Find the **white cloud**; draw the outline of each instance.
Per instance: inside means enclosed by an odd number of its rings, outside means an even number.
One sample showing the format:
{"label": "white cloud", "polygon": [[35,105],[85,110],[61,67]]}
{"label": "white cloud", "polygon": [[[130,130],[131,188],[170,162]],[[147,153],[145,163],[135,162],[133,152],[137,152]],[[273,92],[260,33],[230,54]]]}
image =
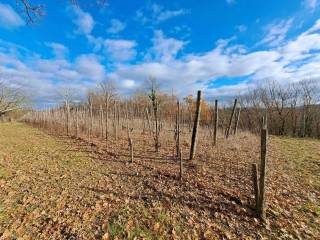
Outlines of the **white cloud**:
{"label": "white cloud", "polygon": [[304,4],[306,7],[307,8],[311,10],[314,10],[318,5],[318,0],[304,0]]}
{"label": "white cloud", "polygon": [[115,34],[120,32],[124,30],[126,26],[124,23],[117,19],[112,19],[111,21],[111,25],[107,30],[108,34],[109,33]]}
{"label": "white cloud", "polygon": [[102,81],[105,77],[105,70],[104,66],[103,66],[95,55],[80,55],[76,60],[75,62],[76,68],[80,74],[86,78],[91,79],[97,81]]}
{"label": "white cloud", "polygon": [[75,89],[78,96],[84,96],[88,88],[96,87],[98,81],[103,80],[106,74],[104,67],[99,61],[98,55],[81,55],[73,62],[63,59],[52,58],[46,59],[42,58],[38,55],[29,55],[25,56],[26,52],[21,56],[16,54],[17,51],[21,51],[21,48],[13,45],[14,44],[6,44],[0,40],[0,45],[10,46],[11,49],[5,52],[0,49],[0,78],[7,82],[8,85],[20,87],[34,100],[37,102],[45,102],[43,103],[53,102],[57,103],[59,100],[58,89],[67,88]]}
{"label": "white cloud", "polygon": [[176,58],[177,53],[182,49],[185,44],[185,42],[172,38],[166,38],[161,30],[158,30],[154,32],[153,45],[146,57],[146,59],[148,59],[153,58],[153,59],[158,61],[167,62],[172,60]]}
{"label": "white cloud", "polygon": [[[135,87],[141,87],[144,79],[150,76],[156,77],[162,85],[163,89],[169,91],[173,88],[182,96],[195,92],[198,89],[205,89],[208,94],[215,94],[217,97],[236,94],[264,81],[271,80],[277,80],[284,83],[293,82],[310,77],[319,79],[320,73],[320,57],[316,56],[320,49],[320,33],[313,33],[317,26],[317,23],[307,31],[291,41],[283,42],[280,46],[263,51],[255,51],[251,52],[239,51],[243,47],[231,44],[233,40],[222,40],[217,42],[217,46],[210,51],[200,54],[189,54],[182,57],[178,58],[173,54],[163,62],[161,57],[152,61],[134,65],[124,64],[119,65],[117,69],[108,76],[118,82],[121,79],[131,79],[135,81]],[[236,77],[245,77],[250,76],[246,82],[239,83],[235,85],[225,86],[213,89],[208,88],[209,83],[223,77],[231,78]],[[160,38],[164,39],[159,32]]]}
{"label": "white cloud", "polygon": [[52,51],[56,58],[63,58],[68,54],[69,50],[67,47],[62,44],[53,42],[48,42],[50,43],[46,43],[47,46],[53,49],[52,50]]}
{"label": "white cloud", "polygon": [[305,31],[302,35],[305,35],[316,32],[320,30],[320,19],[318,19],[314,25],[310,28]]}
{"label": "white cloud", "polygon": [[136,42],[130,40],[116,39],[108,39],[104,41],[104,45],[107,56],[109,58],[116,61],[125,61],[132,60],[136,55],[136,49],[135,51]]}
{"label": "white cloud", "polygon": [[[147,60],[135,64],[122,62],[114,65],[114,69],[107,74],[99,56],[92,54],[78,56],[74,61],[58,58],[44,59],[34,53],[30,54],[13,44],[6,44],[0,40],[0,73],[2,78],[6,79],[12,84],[20,85],[35,96],[42,99],[55,99],[54,91],[59,87],[68,86],[77,89],[80,94],[85,94],[86,88],[95,86],[97,82],[107,78],[115,81],[121,90],[131,92],[137,88],[143,87],[144,80],[150,76],[156,77],[161,84],[163,89],[169,92],[173,89],[181,96],[193,93],[198,89],[204,89],[208,95],[223,96],[236,94],[267,80],[277,80],[283,83],[294,82],[306,78],[315,78],[320,80],[320,43],[319,21],[295,38],[281,41],[280,45],[263,50],[251,50],[245,47],[234,43],[234,38],[217,41],[216,46],[207,52],[186,54],[180,53],[186,43],[177,39],[167,37],[160,31],[155,31],[153,45],[150,49],[150,56]],[[132,59],[136,54],[136,45],[135,41],[109,39],[105,40],[98,38],[109,57],[120,61]],[[245,81],[227,86],[223,86],[213,89],[209,87],[219,78],[233,78],[236,77],[244,77]],[[25,54],[19,54],[22,50]]]}
{"label": "white cloud", "polygon": [[87,35],[91,33],[93,29],[95,24],[94,20],[90,14],[84,11],[78,7],[72,7],[71,10],[73,17],[72,21],[77,27],[76,33],[83,34]]}
{"label": "white cloud", "polygon": [[157,16],[157,22],[162,22],[174,17],[187,14],[187,11],[183,9],[179,9],[181,10],[174,10],[176,11],[168,10],[158,13],[160,14]]}
{"label": "white cloud", "polygon": [[135,81],[131,79],[126,79],[122,81],[122,86],[127,89],[132,89],[135,85]]}
{"label": "white cloud", "polygon": [[10,5],[0,3],[0,27],[7,29],[13,29],[25,25],[25,23],[21,17],[14,11]]}
{"label": "white cloud", "polygon": [[162,6],[158,4],[154,3],[152,5],[148,5],[148,6],[142,9],[139,9],[136,13],[136,18],[145,24],[146,23],[150,23],[157,24],[165,21],[175,17],[185,15],[189,13],[190,11],[185,9],[181,9],[171,10],[166,9]]}
{"label": "white cloud", "polygon": [[267,44],[270,46],[278,46],[283,43],[286,37],[287,33],[291,27],[293,23],[293,18],[291,18],[287,20],[283,20],[275,22],[266,26],[266,31],[267,33],[263,40],[259,43],[262,44]]}

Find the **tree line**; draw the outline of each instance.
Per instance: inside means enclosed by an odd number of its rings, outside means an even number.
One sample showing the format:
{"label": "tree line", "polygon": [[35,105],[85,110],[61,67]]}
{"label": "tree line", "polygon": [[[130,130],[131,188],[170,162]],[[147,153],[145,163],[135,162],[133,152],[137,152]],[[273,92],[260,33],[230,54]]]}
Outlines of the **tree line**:
{"label": "tree line", "polygon": [[[236,117],[239,118],[239,129],[257,132],[261,129],[262,119],[265,118],[268,123],[268,127],[269,133],[276,135],[286,135],[296,137],[309,137],[320,138],[320,128],[319,81],[313,80],[305,80],[290,84],[281,84],[275,81],[270,81],[241,95],[235,96],[237,100],[237,106]],[[92,114],[99,114],[102,110],[107,127],[111,114],[114,118],[114,109],[121,109],[128,108],[132,117],[143,119],[147,117],[155,117],[158,119],[156,124],[158,129],[164,121],[175,123],[177,102],[179,99],[176,95],[162,92],[156,80],[151,77],[145,84],[146,88],[135,92],[129,97],[123,97],[117,89],[115,84],[111,81],[103,81],[94,89],[88,90],[86,99],[80,102],[76,101],[71,90],[66,90],[61,93],[62,104],[59,108],[69,109],[70,114],[75,107],[86,106],[91,106],[92,110]],[[8,87],[4,82],[0,82],[0,116],[7,116],[22,110],[27,98],[21,89],[16,89]],[[191,132],[196,106],[196,101],[192,94],[180,99],[180,108],[182,113],[180,117],[183,124],[187,125]],[[208,131],[212,131],[214,123],[214,117],[215,113],[214,102],[207,99],[211,96],[201,99],[200,125],[208,128]],[[217,123],[220,132],[224,133],[228,130],[230,115],[233,109],[233,102],[219,100],[219,117]],[[126,117],[124,113],[120,116]]]}

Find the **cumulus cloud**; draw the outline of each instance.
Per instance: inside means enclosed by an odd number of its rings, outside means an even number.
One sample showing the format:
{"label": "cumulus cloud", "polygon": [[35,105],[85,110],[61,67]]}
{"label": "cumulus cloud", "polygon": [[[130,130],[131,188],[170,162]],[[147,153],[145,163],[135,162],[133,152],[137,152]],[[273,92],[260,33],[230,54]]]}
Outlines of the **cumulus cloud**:
{"label": "cumulus cloud", "polygon": [[7,29],[12,29],[20,27],[24,25],[25,25],[25,23],[23,19],[13,10],[11,6],[6,4],[0,3],[0,27]]}
{"label": "cumulus cloud", "polygon": [[135,85],[135,81],[131,79],[126,79],[122,81],[122,86],[127,89],[132,89]]}
{"label": "cumulus cloud", "polygon": [[62,44],[53,42],[49,42],[45,44],[52,49],[52,51],[56,58],[63,58],[68,54],[69,50],[67,47]]}
{"label": "cumulus cloud", "polygon": [[117,19],[111,19],[111,24],[109,28],[107,30],[108,34],[109,33],[115,34],[120,32],[124,30],[126,26],[125,23],[124,23]]}
{"label": "cumulus cloud", "polygon": [[[206,89],[208,93],[219,95],[231,95],[238,91],[243,91],[247,88],[264,81],[276,79],[284,83],[292,82],[307,78],[318,78],[320,75],[320,59],[317,55],[317,51],[320,51],[320,34],[315,32],[318,26],[318,22],[307,31],[296,38],[284,43],[279,47],[266,50],[252,51],[254,52],[239,51],[240,46],[235,46],[231,44],[233,40],[224,40],[218,41],[216,47],[210,51],[200,54],[188,54],[179,58],[171,56],[168,61],[162,61],[161,58],[135,65],[122,64],[109,76],[116,81],[129,78],[135,80],[137,88],[142,81],[150,76],[156,77],[160,82],[165,90],[169,91],[173,88],[182,94],[186,95],[193,92],[197,89]],[[223,86],[217,89],[210,89],[209,84],[222,77],[243,77],[250,76],[250,81],[230,86]],[[300,64],[296,64],[298,60]]]}
{"label": "cumulus cloud", "polygon": [[106,74],[104,66],[100,62],[98,56],[91,54],[78,56],[73,62],[62,58],[50,58],[46,59],[34,54],[25,53],[22,55],[15,53],[23,50],[23,48],[16,45],[10,44],[0,41],[0,46],[4,45],[8,48],[7,51],[0,50],[0,78],[10,85],[24,89],[27,94],[30,94],[30,97],[37,102],[50,103],[57,103],[59,99],[58,89],[66,88],[67,89],[75,89],[77,93],[80,97],[85,95],[88,88],[91,88],[96,86],[98,82],[104,79]]}
{"label": "cumulus cloud", "polygon": [[136,43],[135,41],[119,39],[107,39],[104,41],[104,45],[107,56],[108,57],[113,60],[118,61],[127,61],[133,59],[136,55],[136,51],[135,49]]}
{"label": "cumulus cloud", "polygon": [[[218,40],[213,49],[206,52],[182,54],[186,42],[173,38],[168,38],[159,30],[155,31],[152,41],[153,45],[149,51],[150,57],[144,61],[135,63],[123,62],[133,58],[136,54],[136,42],[128,40],[114,39],[101,40],[101,48],[105,49],[107,57],[120,61],[107,74],[100,57],[94,54],[86,54],[78,56],[74,61],[69,61],[63,58],[57,58],[45,59],[34,55],[27,57],[28,61],[22,61],[27,58],[15,53],[23,50],[9,43],[3,47],[4,43],[0,41],[0,71],[2,78],[9,79],[11,84],[18,84],[32,92],[36,96],[43,98],[50,98],[54,89],[61,86],[71,86],[79,89],[79,93],[85,93],[84,88],[95,86],[97,82],[106,78],[114,80],[121,90],[132,92],[135,88],[143,87],[144,80],[150,76],[154,76],[160,83],[163,89],[168,92],[173,89],[181,96],[193,93],[198,89],[205,89],[208,95],[223,96],[234,95],[267,80],[277,80],[283,83],[288,83],[307,78],[320,79],[320,58],[318,54],[320,50],[320,25],[318,20],[314,25],[296,37],[289,40],[284,39],[278,46],[254,50],[234,43],[234,38]],[[221,78],[242,78],[247,80],[232,85],[213,88],[215,81]]]}
{"label": "cumulus cloud", "polygon": [[95,24],[94,20],[90,14],[84,11],[78,7],[72,7],[70,11],[73,19],[72,20],[73,22],[77,27],[76,33],[87,35],[91,33],[93,29]]}
{"label": "cumulus cloud", "polygon": [[83,77],[97,81],[101,81],[104,79],[105,75],[105,69],[96,56],[91,54],[92,55],[81,55],[77,58],[75,62],[76,68],[78,71]]}
{"label": "cumulus cloud", "polygon": [[153,46],[150,50],[145,59],[152,58],[159,61],[166,62],[171,61],[171,60],[176,58],[177,53],[182,49],[185,44],[185,42],[172,38],[166,38],[161,30],[156,30],[154,33],[153,42]]}

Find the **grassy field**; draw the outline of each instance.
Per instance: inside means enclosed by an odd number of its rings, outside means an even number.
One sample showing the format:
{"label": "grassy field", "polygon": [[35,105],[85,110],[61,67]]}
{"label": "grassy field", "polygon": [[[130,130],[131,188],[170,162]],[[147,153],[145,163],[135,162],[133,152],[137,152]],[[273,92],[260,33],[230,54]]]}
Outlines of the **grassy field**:
{"label": "grassy field", "polygon": [[[188,239],[274,239],[278,238],[289,239],[318,239],[320,234],[320,141],[286,138],[270,137],[270,142],[267,189],[267,219],[264,223],[255,218],[252,210],[246,202],[234,201],[230,192],[224,190],[219,181],[223,181],[206,167],[213,163],[186,166],[185,182],[180,183],[176,178],[177,164],[169,159],[160,159],[147,148],[138,146],[136,151],[145,151],[150,159],[137,158],[133,164],[128,164],[128,155],[122,154],[128,148],[120,142],[117,146],[110,146],[107,152],[101,147],[92,145],[82,140],[51,136],[39,130],[21,123],[0,123],[0,239]],[[237,144],[227,145],[214,154],[225,159],[240,156],[238,150],[242,149],[243,158],[257,155],[258,143],[253,146],[256,139],[244,135]]]}

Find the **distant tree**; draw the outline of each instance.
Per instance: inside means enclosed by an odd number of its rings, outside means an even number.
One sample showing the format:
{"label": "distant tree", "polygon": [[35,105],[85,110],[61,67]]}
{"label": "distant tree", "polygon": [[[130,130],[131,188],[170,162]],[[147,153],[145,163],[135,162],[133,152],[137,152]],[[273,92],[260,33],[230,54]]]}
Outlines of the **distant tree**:
{"label": "distant tree", "polygon": [[149,94],[149,99],[151,103],[151,109],[153,120],[153,136],[155,144],[155,150],[158,152],[160,145],[160,133],[161,129],[160,116],[160,100],[158,96],[159,94],[159,85],[154,77],[149,77],[146,83]]}
{"label": "distant tree", "polygon": [[316,105],[317,101],[318,103],[319,84],[316,80],[307,79],[299,82],[299,90],[300,88],[302,93],[301,95],[303,107],[302,125],[301,134],[303,136],[310,136],[312,135],[313,127],[314,122],[317,121],[317,116],[315,116],[314,112],[315,112],[319,109]]}
{"label": "distant tree", "polygon": [[12,111],[20,109],[26,102],[26,97],[21,90],[22,89],[9,87],[2,81],[0,81],[0,116],[4,116],[3,115]]}
{"label": "distant tree", "polygon": [[75,97],[75,90],[69,88],[65,88],[58,90],[58,92],[57,92],[61,99],[63,103],[63,107],[65,112],[65,118],[66,132],[68,136],[70,132],[70,109],[73,101]]}
{"label": "distant tree", "polygon": [[101,94],[105,107],[105,122],[106,126],[105,131],[106,141],[108,141],[108,128],[109,110],[111,101],[115,99],[117,95],[117,93],[115,85],[111,80],[106,80],[100,83]]}

